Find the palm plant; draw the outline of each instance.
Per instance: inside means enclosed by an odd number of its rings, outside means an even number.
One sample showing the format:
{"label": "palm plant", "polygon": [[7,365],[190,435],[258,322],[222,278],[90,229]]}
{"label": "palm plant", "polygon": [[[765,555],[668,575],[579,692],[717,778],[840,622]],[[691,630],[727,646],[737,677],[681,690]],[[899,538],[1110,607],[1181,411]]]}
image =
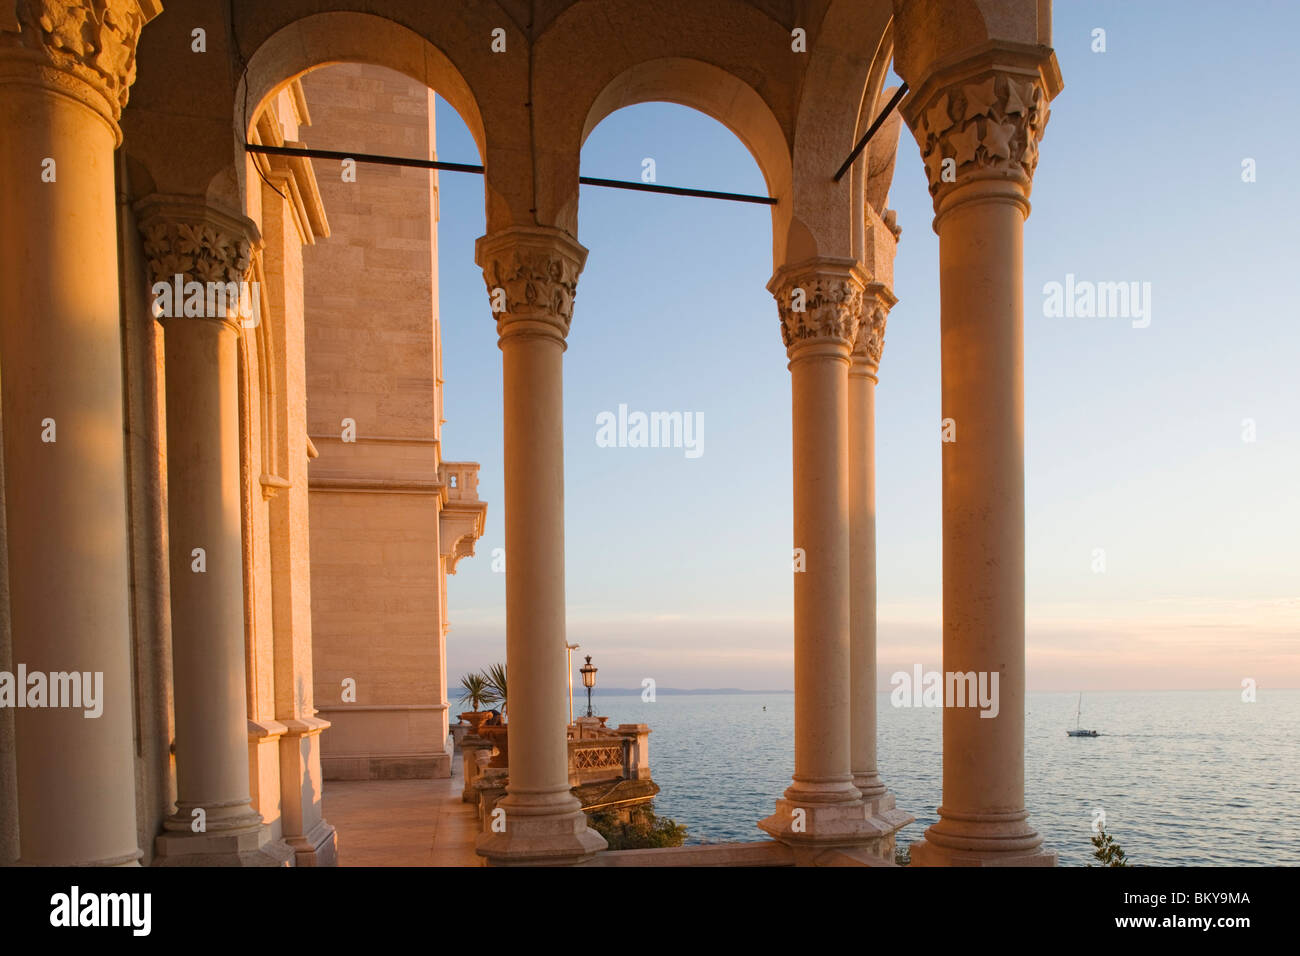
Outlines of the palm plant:
{"label": "palm plant", "polygon": [[479,673],[470,673],[461,677],[461,686],[463,691],[462,703],[468,702],[474,712],[480,712],[499,699],[497,694],[485,676]]}
{"label": "palm plant", "polygon": [[487,668],[482,674],[487,686],[494,697],[495,701],[500,702],[503,713],[507,712],[507,669],[505,663],[496,663]]}

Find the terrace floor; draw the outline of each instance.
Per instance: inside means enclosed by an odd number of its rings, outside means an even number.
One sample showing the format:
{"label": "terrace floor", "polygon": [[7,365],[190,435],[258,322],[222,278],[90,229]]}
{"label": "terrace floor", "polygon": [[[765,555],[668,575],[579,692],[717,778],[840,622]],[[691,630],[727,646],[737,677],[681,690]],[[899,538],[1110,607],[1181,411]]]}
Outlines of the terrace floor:
{"label": "terrace floor", "polygon": [[456,772],[450,779],[326,781],[323,793],[323,817],[336,828],[339,866],[482,866],[484,861],[473,850],[480,827],[473,805],[461,802],[463,779],[455,762]]}

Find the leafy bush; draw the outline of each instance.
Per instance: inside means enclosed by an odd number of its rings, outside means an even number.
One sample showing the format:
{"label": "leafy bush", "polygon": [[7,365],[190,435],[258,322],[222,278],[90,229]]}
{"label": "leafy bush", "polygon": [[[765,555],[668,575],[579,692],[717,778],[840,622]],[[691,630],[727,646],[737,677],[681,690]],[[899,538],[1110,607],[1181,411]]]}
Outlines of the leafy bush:
{"label": "leafy bush", "polygon": [[1122,849],[1104,829],[1099,829],[1097,835],[1090,839],[1095,848],[1093,856],[1100,862],[1096,864],[1087,864],[1091,866],[1096,865],[1112,867],[1128,867],[1133,865],[1126,861],[1126,855]]}
{"label": "leafy bush", "polygon": [[631,820],[624,822],[617,813],[609,811],[597,811],[589,814],[590,825],[606,839],[609,850],[657,848],[682,846],[687,834],[687,828],[670,818],[658,818],[653,811],[653,803],[634,807],[629,814]]}

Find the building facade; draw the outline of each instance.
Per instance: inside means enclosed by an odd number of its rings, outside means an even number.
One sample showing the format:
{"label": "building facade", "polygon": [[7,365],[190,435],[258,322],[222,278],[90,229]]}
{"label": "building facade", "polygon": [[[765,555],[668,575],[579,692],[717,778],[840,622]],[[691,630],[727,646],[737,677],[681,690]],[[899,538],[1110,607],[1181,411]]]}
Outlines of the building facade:
{"label": "building facade", "polygon": [[[442,589],[394,639],[416,652],[392,679],[344,649],[373,620],[331,585],[349,573],[341,535],[372,521],[380,537],[404,523],[412,535],[355,560],[387,562],[408,547],[435,555],[449,571],[482,517],[470,468],[441,460],[435,315],[384,331],[419,337],[420,384],[387,408],[399,375],[343,382],[358,410],[329,407],[343,349],[364,346],[358,314],[371,306],[323,292],[338,259],[366,251],[356,234],[330,251],[329,192],[303,156],[250,153],[246,146],[311,145],[310,90],[344,110],[355,97],[310,72],[335,62],[384,67],[440,94],[464,119],[481,153],[487,230],[475,250],[503,360],[507,654],[512,679],[509,787],[499,803],[509,826],[480,838],[479,854],[496,864],[588,862],[605,848],[568,789],[562,427],[563,357],[586,253],[577,230],[579,149],[588,133],[614,109],[654,99],[689,105],[726,124],[754,153],[772,198],[773,292],[792,380],[794,543],[807,557],[793,597],[796,718],[792,782],[760,825],[794,863],[867,861],[885,856],[902,821],[875,757],[874,391],[893,288],[894,223],[886,205],[895,145],[883,132],[837,177],[836,172],[885,105],[890,64],[909,87],[899,107],[926,164],[940,247],[942,406],[961,438],[943,445],[944,670],[1000,673],[1001,709],[992,721],[970,708],[945,708],[941,818],[911,850],[916,865],[1053,864],[1024,807],[1024,554],[1022,242],[1038,148],[1061,79],[1052,50],[1049,0],[488,0],[481,2],[281,0],[8,0],[0,6],[0,385],[3,408],[7,610],[0,668],[102,674],[103,715],[37,708],[0,710],[0,855],[26,863],[331,863],[335,836],[319,811],[323,763],[351,776],[441,770],[437,755],[445,725],[445,677],[429,648],[446,628]],[[373,750],[397,722],[409,733],[397,749]],[[404,521],[405,495],[424,502],[421,525]],[[243,283],[255,289],[256,310],[232,305]],[[190,286],[232,293],[191,304]]]}

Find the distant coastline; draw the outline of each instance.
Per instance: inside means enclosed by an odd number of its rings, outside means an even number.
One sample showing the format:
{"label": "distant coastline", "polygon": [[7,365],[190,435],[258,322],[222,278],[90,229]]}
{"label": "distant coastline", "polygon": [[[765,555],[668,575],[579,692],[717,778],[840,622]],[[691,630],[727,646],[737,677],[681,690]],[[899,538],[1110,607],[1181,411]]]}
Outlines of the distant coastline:
{"label": "distant coastline", "polygon": [[[691,689],[655,687],[655,695],[678,695],[683,696],[700,695],[773,695],[780,694],[791,695],[795,692],[791,689],[783,690],[770,689],[762,690],[752,690],[736,688],[713,688]],[[593,697],[598,698],[604,696],[614,697],[625,696],[641,696],[645,691],[641,688],[620,688],[598,687],[593,692]],[[580,687],[575,687],[575,695],[580,695],[584,689]]]}
{"label": "distant coastline", "polygon": [[[716,688],[690,689],[655,687],[655,695],[755,695],[794,694],[793,690],[751,690],[735,688]],[[593,690],[593,696],[639,696],[644,692],[642,688],[602,688]]]}

